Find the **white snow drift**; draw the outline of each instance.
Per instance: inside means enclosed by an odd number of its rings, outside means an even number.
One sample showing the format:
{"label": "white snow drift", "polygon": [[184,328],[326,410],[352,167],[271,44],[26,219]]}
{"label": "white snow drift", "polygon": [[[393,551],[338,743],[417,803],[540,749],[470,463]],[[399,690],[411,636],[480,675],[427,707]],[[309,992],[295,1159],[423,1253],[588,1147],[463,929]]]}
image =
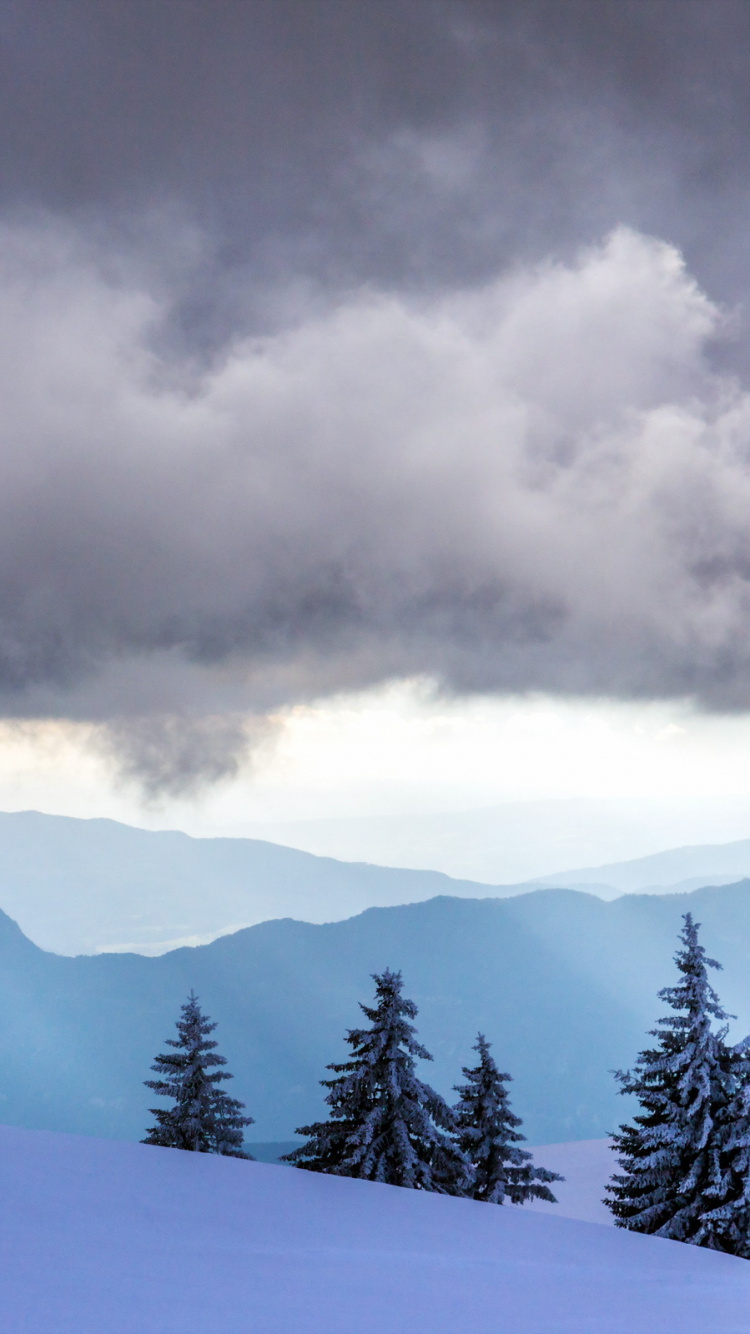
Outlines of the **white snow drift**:
{"label": "white snow drift", "polygon": [[593,1224],[300,1171],[145,1146],[5,1128],[0,1129],[0,1328],[15,1334],[376,1334],[565,1334],[736,1334],[748,1328],[750,1264],[730,1257]]}

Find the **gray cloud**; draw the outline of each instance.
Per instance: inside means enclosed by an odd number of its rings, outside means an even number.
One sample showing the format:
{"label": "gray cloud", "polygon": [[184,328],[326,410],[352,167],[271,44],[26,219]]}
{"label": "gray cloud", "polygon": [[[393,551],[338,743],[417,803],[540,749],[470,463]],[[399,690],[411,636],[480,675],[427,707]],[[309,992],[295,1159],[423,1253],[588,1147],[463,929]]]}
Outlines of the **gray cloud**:
{"label": "gray cloud", "polygon": [[192,717],[183,713],[163,713],[158,715],[111,719],[92,739],[92,744],[108,758],[114,759],[121,781],[135,782],[147,800],[158,800],[165,796],[187,796],[203,788],[235,777],[255,746],[274,730],[269,720],[230,715]]}
{"label": "gray cloud", "polygon": [[[296,278],[328,293],[368,281],[378,286],[430,290],[486,280],[509,263],[568,253],[622,223],[675,241],[708,291],[733,302],[748,291],[745,249],[750,131],[745,55],[750,39],[750,13],[743,0],[616,0],[378,0],[214,0],[209,12],[201,0],[64,0],[31,8],[22,0],[0,0],[0,141],[3,147],[2,206],[7,212],[40,207],[70,217],[157,268],[169,284],[175,347],[217,346],[240,330],[269,331],[280,311],[268,293]],[[205,237],[200,266],[174,264],[170,245],[142,220],[166,208],[181,211]]]}
{"label": "gray cloud", "polygon": [[457,691],[530,689],[627,696],[692,695],[710,708],[748,707],[748,399],[742,387],[748,353],[746,238],[749,130],[745,65],[750,15],[744,0],[663,2],[360,0],[217,0],[209,9],[197,0],[63,0],[31,11],[21,0],[0,0],[0,399],[0,704],[6,715],[83,717],[106,725],[126,769],[153,790],[231,774],[249,742],[245,718],[293,700],[424,672]]}
{"label": "gray cloud", "polygon": [[673,247],[623,229],[570,264],[547,263],[463,292],[418,299],[366,291],[269,338],[238,340],[220,361],[176,386],[150,347],[150,331],[165,316],[156,298],[104,273],[71,235],[21,228],[0,237],[0,391],[4,407],[0,456],[0,688],[8,711],[137,718],[148,712],[267,710],[292,699],[427,672],[459,690],[545,689],[630,695],[694,694],[708,704],[732,707],[748,704],[746,628],[750,564],[747,524],[749,399],[735,382],[712,371],[705,349],[732,326],[691,279]]}

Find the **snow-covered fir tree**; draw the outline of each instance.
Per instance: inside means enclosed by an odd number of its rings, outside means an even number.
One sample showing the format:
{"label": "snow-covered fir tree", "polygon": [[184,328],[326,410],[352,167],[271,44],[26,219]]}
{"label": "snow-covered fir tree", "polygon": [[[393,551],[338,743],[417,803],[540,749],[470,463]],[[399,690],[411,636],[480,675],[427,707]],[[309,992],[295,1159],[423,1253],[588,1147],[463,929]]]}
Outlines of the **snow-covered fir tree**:
{"label": "snow-covered fir tree", "polygon": [[467,1083],[454,1087],[461,1096],[455,1108],[458,1144],[474,1169],[470,1193],[474,1199],[502,1205],[506,1198],[518,1205],[535,1198],[557,1203],[547,1183],[564,1179],[557,1174],[541,1167],[534,1166],[531,1153],[517,1146],[526,1139],[519,1129],[523,1121],[511,1110],[506,1083],[511,1081],[511,1075],[499,1071],[484,1035],[479,1033],[473,1049],[479,1054],[478,1064],[472,1068],[462,1067]]}
{"label": "snow-covered fir tree", "polygon": [[177,1022],[178,1038],[166,1041],[175,1051],[157,1056],[152,1068],[162,1078],[144,1081],[158,1096],[172,1100],[173,1106],[166,1109],[149,1109],[157,1122],[148,1132],[142,1143],[193,1151],[245,1158],[252,1158],[243,1148],[243,1128],[253,1123],[253,1118],[244,1115],[244,1104],[226,1093],[219,1084],[233,1076],[221,1068],[227,1060],[216,1052],[217,1042],[207,1036],[217,1027],[201,1011],[197,998],[192,992],[181,1008],[181,1017]]}
{"label": "snow-covered fir tree", "polygon": [[705,1234],[707,1240],[703,1243],[750,1260],[750,1037],[726,1053],[730,1078],[730,1095],[724,1110],[717,1114],[714,1133],[718,1148],[719,1171],[717,1184],[707,1189],[699,1242]]}
{"label": "snow-covered fir tree", "polygon": [[415,1075],[415,1061],[433,1059],[415,1037],[416,1004],[402,995],[402,973],[388,970],[373,976],[376,986],[375,1005],[360,1006],[372,1027],[349,1030],[346,1040],[353,1052],[350,1060],[329,1065],[336,1078],[321,1081],[329,1091],[325,1099],[331,1109],[329,1120],[301,1127],[297,1132],[308,1140],[286,1159],[307,1170],[368,1179],[411,1188],[456,1195],[470,1193],[471,1168],[454,1139],[455,1119],[451,1109],[439,1094]]}
{"label": "snow-covered fir tree", "polygon": [[707,969],[721,966],[707,957],[698,939],[698,927],[690,913],[684,915],[681,943],[675,958],[681,977],[677,985],[663,989],[658,996],[674,1010],[651,1031],[657,1045],[641,1053],[632,1072],[615,1072],[623,1094],[635,1094],[642,1110],[613,1137],[622,1172],[612,1176],[606,1200],[617,1226],[723,1250],[729,1221],[720,1214],[727,1202],[730,1183],[721,1162],[728,1150],[730,1109],[737,1082],[736,1064],[725,1042],[727,1016],[708,980]]}

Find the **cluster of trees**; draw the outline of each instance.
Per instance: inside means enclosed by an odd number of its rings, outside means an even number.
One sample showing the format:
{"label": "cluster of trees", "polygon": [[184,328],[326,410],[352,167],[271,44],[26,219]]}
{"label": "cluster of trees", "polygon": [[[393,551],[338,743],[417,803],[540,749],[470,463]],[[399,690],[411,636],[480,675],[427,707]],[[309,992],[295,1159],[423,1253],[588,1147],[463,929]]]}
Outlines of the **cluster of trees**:
{"label": "cluster of trees", "polygon": [[728,1016],[708,979],[708,969],[722,966],[707,956],[698,939],[699,926],[686,914],[675,961],[680,974],[679,983],[658,993],[672,1010],[651,1032],[655,1045],[640,1053],[633,1071],[616,1072],[621,1092],[637,1096],[641,1111],[613,1137],[621,1171],[612,1177],[606,1199],[617,1226],[712,1248],[750,1259],[750,1037],[735,1045],[727,1044]]}
{"label": "cluster of trees", "polygon": [[[454,1108],[416,1075],[416,1061],[433,1059],[416,1038],[414,1002],[404,997],[401,973],[388,970],[375,976],[375,1006],[360,1005],[371,1027],[349,1030],[346,1040],[352,1050],[350,1060],[329,1066],[336,1077],[322,1081],[330,1111],[328,1119],[296,1130],[307,1140],[285,1160],[307,1170],[366,1179],[501,1204],[507,1199],[520,1205],[533,1197],[556,1202],[548,1183],[562,1178],[545,1168],[534,1165],[531,1154],[522,1148],[521,1120],[511,1110],[507,1087],[510,1076],[499,1071],[484,1035],[477,1035],[477,1065],[462,1068],[466,1082],[455,1088],[460,1097]],[[253,1123],[238,1100],[229,1097],[219,1084],[230,1077],[209,1033],[216,1027],[202,1013],[192,993],[183,1007],[177,1037],[168,1041],[174,1052],[157,1056],[152,1069],[163,1078],[146,1081],[148,1087],[174,1103],[168,1110],[151,1109],[156,1120],[143,1143],[249,1158],[243,1147],[243,1127]]]}
{"label": "cluster of trees", "polygon": [[[735,1045],[726,1042],[729,1019],[708,979],[708,970],[721,968],[699,944],[698,926],[687,913],[675,959],[681,978],[658,994],[672,1010],[651,1032],[655,1044],[640,1054],[632,1071],[616,1072],[621,1092],[638,1098],[640,1112],[613,1137],[620,1170],[613,1175],[605,1197],[617,1226],[750,1257],[750,1037]],[[328,1066],[334,1077],[323,1080],[329,1112],[327,1119],[296,1130],[306,1139],[285,1160],[307,1170],[366,1179],[500,1204],[537,1198],[556,1202],[549,1185],[561,1177],[533,1163],[531,1153],[521,1148],[520,1120],[511,1109],[507,1087],[510,1076],[499,1071],[485,1036],[477,1035],[475,1065],[462,1068],[465,1082],[455,1087],[459,1099],[453,1107],[416,1075],[416,1061],[432,1059],[415,1035],[416,1005],[404,996],[400,972],[375,973],[375,1004],[360,1006],[370,1026],[349,1030],[350,1059]],[[171,1052],[157,1056],[153,1069],[160,1077],[146,1085],[174,1104],[166,1110],[152,1109],[156,1121],[143,1143],[250,1158],[243,1146],[243,1129],[253,1123],[241,1103],[220,1087],[230,1076],[210,1034],[214,1029],[192,993],[183,1007]]]}
{"label": "cluster of trees", "polygon": [[534,1197],[556,1202],[547,1183],[561,1179],[555,1174],[533,1164],[531,1154],[519,1147],[521,1121],[511,1110],[506,1085],[511,1076],[499,1071],[484,1035],[479,1034],[475,1048],[479,1058],[476,1066],[462,1068],[466,1083],[455,1088],[460,1096],[457,1105],[451,1108],[439,1094],[416,1076],[415,1061],[433,1059],[417,1039],[412,1019],[418,1014],[414,1002],[402,996],[402,974],[388,970],[374,977],[376,989],[375,1006],[360,1005],[371,1027],[351,1029],[345,1038],[352,1050],[350,1060],[329,1066],[336,1077],[322,1081],[330,1111],[328,1120],[297,1128],[308,1139],[286,1159],[309,1170],[360,1178],[502,1204],[506,1198],[520,1204]]}

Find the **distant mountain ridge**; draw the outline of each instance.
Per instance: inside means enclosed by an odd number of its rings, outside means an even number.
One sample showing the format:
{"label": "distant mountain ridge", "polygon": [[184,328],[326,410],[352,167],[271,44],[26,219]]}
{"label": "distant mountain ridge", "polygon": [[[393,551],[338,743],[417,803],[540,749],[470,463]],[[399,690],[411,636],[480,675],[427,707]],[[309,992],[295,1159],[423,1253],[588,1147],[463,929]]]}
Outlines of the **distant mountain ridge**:
{"label": "distant mountain ridge", "polygon": [[716,983],[725,1006],[738,1016],[737,1037],[750,1030],[750,880],[731,886],[672,896],[631,895],[607,902],[577,891],[545,890],[503,899],[440,898],[400,907],[376,908],[344,921],[317,925],[291,920],[269,921],[197,948],[183,948],[155,958],[124,954],[69,958],[46,953],[28,941],[8,917],[0,914],[0,1119],[11,1124],[136,1139],[145,1131],[151,1098],[143,1086],[152,1058],[172,1033],[180,1004],[191,987],[199,994],[235,1077],[231,1091],[245,1101],[256,1120],[248,1139],[287,1141],[298,1127],[323,1112],[321,1080],[327,1063],[344,1055],[344,1032],[359,1021],[358,1001],[371,998],[371,973],[386,966],[403,969],[407,994],[418,1003],[420,1036],[435,1058],[423,1074],[449,1098],[479,1028],[493,1041],[497,1061],[515,1077],[511,1095],[531,1144],[605,1137],[628,1110],[609,1072],[632,1062],[661,1008],[655,993],[674,977],[672,959],[682,914],[689,908],[703,924],[703,943],[726,966]]}
{"label": "distant mountain ridge", "polygon": [[750,874],[750,838],[725,844],[691,845],[661,852],[628,861],[570,870],[534,879],[526,884],[554,887],[590,886],[598,892],[603,889],[612,893],[645,892],[684,892],[707,885],[727,884]]}
{"label": "distant mountain ridge", "polygon": [[0,905],[40,947],[67,955],[123,949],[155,954],[185,944],[196,944],[265,920],[291,915],[310,922],[341,920],[368,908],[425,900],[441,894],[476,897],[516,892],[452,879],[439,872],[400,869],[342,862],[258,840],[235,838],[195,838],[178,831],[147,831],[105,819],[84,820],[32,812],[0,813]]}
{"label": "distant mountain ridge", "polygon": [[419,902],[441,895],[476,899],[513,896],[541,886],[581,888],[607,899],[631,891],[663,893],[731,882],[750,874],[750,839],[728,844],[680,848],[631,861],[558,873],[538,880],[496,886],[452,879],[440,872],[394,868],[341,861],[258,840],[237,838],[194,838],[178,831],[151,832],[103,819],[84,820],[31,812],[0,813],[0,905],[40,947],[64,954],[125,950],[155,955],[185,944],[199,944],[259,922],[290,915],[312,923],[346,919],[367,908]]}
{"label": "distant mountain ridge", "polygon": [[[688,845],[718,845],[750,837],[750,796],[703,797],[567,798],[506,801],[492,806],[432,813],[416,812],[279,821],[247,827],[246,834],[319,855],[380,865],[441,870],[450,876],[486,884],[516,884],[542,880],[568,868],[620,863]],[[750,875],[750,864],[736,872]]]}

